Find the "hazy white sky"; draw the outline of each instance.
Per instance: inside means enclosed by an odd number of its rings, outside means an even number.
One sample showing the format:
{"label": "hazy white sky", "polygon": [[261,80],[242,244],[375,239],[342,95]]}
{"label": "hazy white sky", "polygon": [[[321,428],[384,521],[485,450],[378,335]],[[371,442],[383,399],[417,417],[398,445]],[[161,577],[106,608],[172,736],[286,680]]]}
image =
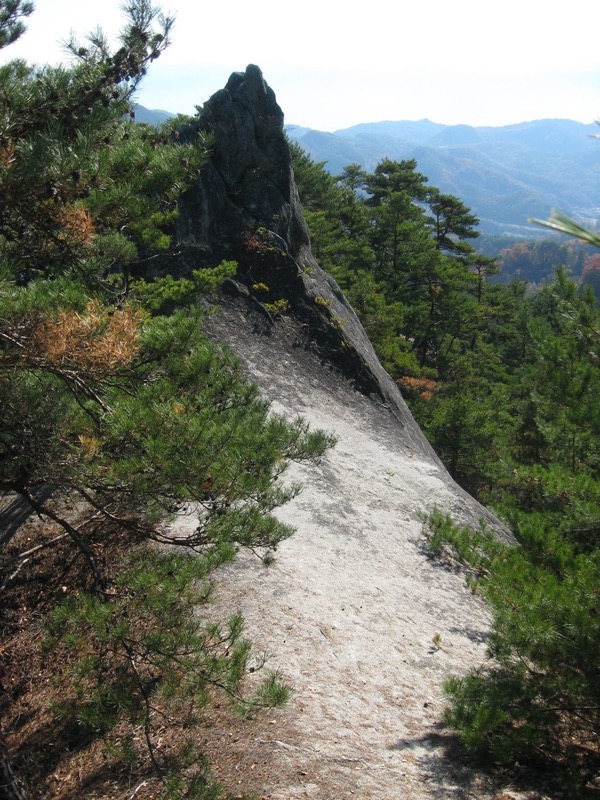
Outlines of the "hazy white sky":
{"label": "hazy white sky", "polygon": [[[223,86],[231,72],[245,69],[248,63],[258,64],[275,94],[288,122],[331,131],[361,122],[425,118],[444,124],[500,125],[548,117],[573,119],[589,123],[600,117],[600,55],[597,44],[599,9],[587,0],[571,0],[560,15],[541,0],[504,0],[492,3],[484,0],[370,1],[354,5],[330,0],[280,0],[228,1],[165,0],[162,7],[177,17],[171,48],[153,65],[139,92],[138,101],[148,107],[188,113]],[[0,60],[21,56],[37,63],[56,62],[65,56],[60,44],[72,30],[82,35],[99,25],[111,36],[118,30],[122,15],[118,0],[35,0],[36,9],[29,21],[29,30],[16,44],[0,52]]]}

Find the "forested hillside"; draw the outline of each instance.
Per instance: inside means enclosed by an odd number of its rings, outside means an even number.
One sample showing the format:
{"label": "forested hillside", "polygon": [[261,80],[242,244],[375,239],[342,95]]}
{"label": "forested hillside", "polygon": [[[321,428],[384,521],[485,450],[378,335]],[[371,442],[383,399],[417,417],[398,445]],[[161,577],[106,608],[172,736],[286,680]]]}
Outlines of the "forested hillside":
{"label": "forested hillside", "polygon": [[371,173],[349,164],[337,180],[292,144],[297,179],[316,253],[350,298],[389,373],[398,381],[415,415],[454,477],[469,491],[499,512],[515,532],[521,548],[509,550],[481,532],[458,531],[440,514],[431,519],[431,544],[436,553],[468,564],[471,584],[491,603],[495,623],[489,645],[496,664],[467,678],[448,682],[450,724],[458,728],[469,751],[496,763],[543,765],[571,796],[586,796],[598,768],[596,745],[600,722],[600,667],[597,656],[600,632],[598,617],[600,501],[600,419],[597,399],[600,388],[600,310],[590,284],[580,291],[559,267],[551,284],[531,294],[523,282],[491,283],[496,263],[476,253],[477,219],[460,200],[431,187],[415,161],[381,161]]}
{"label": "forested hillside", "polygon": [[595,285],[598,262],[598,250],[587,243],[574,238],[555,235],[534,240],[507,243],[501,250],[495,249],[500,269],[499,279],[507,283],[516,279],[528,283],[531,289],[538,289],[547,284],[551,283],[558,267],[563,267],[571,279],[581,286],[588,284]]}
{"label": "forested hillside", "polygon": [[289,125],[289,136],[317,161],[325,161],[327,169],[333,175],[340,174],[348,163],[359,163],[366,171],[373,171],[381,159],[404,160],[416,159],[420,169],[441,191],[460,197],[479,217],[482,233],[499,235],[508,234],[522,239],[538,237],[541,233],[527,221],[532,217],[546,218],[554,207],[585,220],[597,220],[600,209],[598,147],[595,138],[599,127],[567,120],[547,119],[500,127],[473,127],[466,125],[442,125],[428,120],[368,123],[329,133]]}

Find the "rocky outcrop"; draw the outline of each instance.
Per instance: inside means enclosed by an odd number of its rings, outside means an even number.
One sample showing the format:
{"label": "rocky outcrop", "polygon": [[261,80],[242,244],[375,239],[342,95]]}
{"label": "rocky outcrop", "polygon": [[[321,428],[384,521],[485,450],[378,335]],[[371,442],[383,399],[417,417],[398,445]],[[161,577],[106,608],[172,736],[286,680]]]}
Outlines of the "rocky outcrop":
{"label": "rocky outcrop", "polygon": [[[362,326],[337,283],[320,268],[313,255],[294,177],[288,143],[283,130],[283,113],[258,67],[250,64],[244,73],[233,73],[224,88],[213,95],[204,106],[198,122],[185,128],[180,136],[184,141],[202,132],[211,136],[211,156],[195,187],[187,193],[181,204],[179,231],[187,268],[219,263],[222,259],[233,259],[240,265],[235,280],[229,280],[224,288],[230,298],[223,304],[229,307],[233,301],[245,308],[246,327],[269,348],[269,339],[285,336],[288,349],[309,349],[328,367],[338,371],[347,383],[349,392],[354,388],[388,409],[401,429],[405,445],[437,466],[448,482],[452,482],[409,411],[398,388],[381,365]],[[476,514],[498,524],[496,519],[469,498]],[[249,333],[236,337],[230,322],[230,331],[240,349]]]}
{"label": "rocky outcrop", "polygon": [[[191,137],[202,131],[212,136],[212,155],[197,184],[184,198],[180,212],[179,238],[192,249],[194,263],[217,263],[223,259],[234,259],[240,264],[236,284],[227,288],[254,298],[265,310],[288,307],[296,319],[305,325],[304,338],[327,361],[339,368],[358,388],[390,404],[410,436],[414,434],[412,420],[396,388],[381,367],[359,321],[336,282],[322,271],[312,255],[309,236],[294,180],[289,149],[283,130],[283,114],[257,66],[249,65],[245,72],[232,74],[225,88],[213,95],[204,106],[199,123],[184,130],[182,138]],[[272,312],[270,323],[276,326]]]}
{"label": "rocky outcrop", "polygon": [[243,257],[245,248],[253,254],[251,237],[269,233],[273,245],[297,259],[310,252],[309,234],[302,214],[293,175],[288,145],[283,130],[283,113],[278,105],[273,91],[266,85],[259,67],[250,64],[245,73],[233,73],[224,89],[215,93],[204,105],[199,123],[184,130],[181,138],[193,136],[200,130],[211,135],[212,141],[210,163],[204,168],[197,186],[185,197],[179,235],[184,240],[208,244],[213,254],[229,257]]}
{"label": "rocky outcrop", "polygon": [[[206,317],[207,335],[230,346],[276,411],[289,418],[300,413],[310,425],[332,432],[338,441],[318,465],[293,467],[281,479],[301,482],[302,493],[276,513],[298,532],[279,547],[275,563],[268,568],[248,553],[218,575],[215,589],[216,619],[240,609],[257,651],[272,654],[268,666],[280,670],[296,689],[284,712],[268,718],[263,730],[235,731],[236,769],[232,789],[238,790],[240,781],[258,796],[281,800],[305,797],[434,800],[474,793],[483,800],[490,797],[469,769],[457,766],[447,735],[440,730],[443,678],[475,668],[483,662],[488,618],[483,604],[464,587],[463,577],[432,562],[423,543],[422,516],[436,506],[462,522],[477,523],[482,517],[502,536],[508,535],[496,518],[455,485],[419,429],[394,382],[382,368],[359,321],[336,283],[320,269],[314,258],[292,174],[281,110],[257,67],[232,75],[225,88],[208,100],[199,123],[183,133],[193,137],[200,128],[213,136],[212,160],[181,205],[180,234],[188,268],[229,258],[239,262],[238,274],[226,286],[217,313]],[[214,740],[215,753],[221,754],[223,736]],[[236,771],[242,762],[250,765],[245,773]]]}

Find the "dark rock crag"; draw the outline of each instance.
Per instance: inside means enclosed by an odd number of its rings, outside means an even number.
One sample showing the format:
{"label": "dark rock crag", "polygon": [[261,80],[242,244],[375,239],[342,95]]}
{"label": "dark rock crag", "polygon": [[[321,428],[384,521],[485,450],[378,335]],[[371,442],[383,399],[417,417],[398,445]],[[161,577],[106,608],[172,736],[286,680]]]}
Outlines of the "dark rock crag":
{"label": "dark rock crag", "polygon": [[[410,413],[396,384],[382,367],[363,328],[337,283],[320,268],[312,253],[308,230],[304,219],[293,174],[288,143],[283,130],[284,115],[258,67],[250,64],[244,72],[233,73],[225,86],[205,103],[198,122],[181,131],[183,141],[202,132],[211,136],[211,155],[194,188],[187,192],[181,203],[178,236],[183,249],[179,268],[187,269],[215,265],[225,259],[235,260],[239,266],[235,279],[226,282],[218,323],[212,325],[214,333],[229,340],[238,354],[250,337],[263,339],[266,353],[277,344],[290,352],[311,352],[326,367],[342,376],[350,392],[358,390],[392,415],[403,446],[437,466],[447,482],[453,483]],[[456,486],[471,511],[469,518],[486,518],[495,528],[501,528],[495,518]]]}
{"label": "dark rock crag", "polygon": [[[270,307],[284,300],[294,317],[306,326],[305,338],[321,355],[323,359],[340,369],[360,390],[376,396],[391,407],[401,423],[412,430],[414,423],[396,387],[382,368],[360,323],[336,282],[319,267],[312,254],[309,234],[303,215],[293,174],[289,149],[283,130],[283,114],[257,65],[249,65],[244,73],[233,73],[225,88],[215,93],[205,104],[198,125],[185,131],[184,137],[201,130],[213,136],[212,155],[197,184],[184,198],[180,216],[179,237],[185,244],[197,246],[195,256],[211,264],[230,258],[238,262],[237,290]],[[252,291],[259,284],[268,287],[268,292]],[[271,313],[273,328],[280,324]]]}
{"label": "dark rock crag", "polygon": [[183,136],[189,136],[200,130],[213,136],[212,155],[195,189],[188,194],[185,200],[180,230],[183,239],[208,244],[211,250],[224,257],[243,257],[244,245],[259,229],[270,234],[274,245],[293,258],[301,260],[304,253],[310,254],[309,235],[301,210],[292,170],[289,149],[283,130],[283,114],[270,87],[266,84],[258,67],[250,64],[245,73],[233,73],[224,89],[217,92],[204,104],[199,124],[184,131]]}

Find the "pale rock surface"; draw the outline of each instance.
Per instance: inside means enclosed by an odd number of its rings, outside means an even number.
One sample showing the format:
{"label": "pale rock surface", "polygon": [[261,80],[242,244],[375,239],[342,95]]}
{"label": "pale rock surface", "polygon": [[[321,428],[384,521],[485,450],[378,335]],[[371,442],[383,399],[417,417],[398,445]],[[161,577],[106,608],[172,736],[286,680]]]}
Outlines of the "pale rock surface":
{"label": "pale rock surface", "polygon": [[463,521],[475,521],[477,509],[450,481],[442,468],[405,443],[402,430],[390,409],[352,390],[341,376],[323,366],[315,356],[291,345],[293,323],[280,322],[280,329],[266,340],[252,331],[252,316],[240,305],[224,307],[208,324],[211,335],[226,341],[242,356],[249,376],[272,401],[273,411],[289,416],[299,415],[338,438],[318,466],[292,466],[284,480],[299,480],[305,488],[277,516],[296,527],[296,533],[279,547],[274,564],[266,568],[254,555],[243,555],[217,578],[216,617],[240,609],[256,651],[269,654],[268,667],[280,670],[295,689],[287,708],[274,714],[273,735],[260,742],[275,764],[263,794],[273,800],[310,797],[331,800],[359,797],[375,800],[488,797],[480,779],[447,753],[454,752],[451,734],[441,725],[443,680],[486,662],[485,640],[489,619],[483,603],[467,588],[462,575],[429,558],[420,516],[436,507]]}
{"label": "pale rock surface", "polygon": [[[255,649],[269,654],[269,667],[279,669],[296,689],[288,707],[273,714],[273,732],[253,744],[269,756],[271,768],[259,791],[272,800],[298,798],[382,800],[489,797],[481,779],[457,760],[452,735],[441,726],[443,680],[485,663],[488,614],[481,601],[469,591],[461,574],[429,558],[422,529],[422,515],[437,507],[462,522],[476,524],[483,519],[500,537],[511,538],[499,521],[453,482],[410,414],[396,385],[382,368],[358,319],[336,283],[320,269],[313,258],[283,135],[283,115],[257,66],[231,76],[227,86],[208,101],[198,126],[215,136],[212,161],[182,205],[180,233],[189,267],[234,256],[241,266],[205,327],[210,337],[227,343],[240,357],[248,375],[272,402],[272,410],[290,417],[299,415],[336,436],[338,441],[317,466],[292,467],[285,479],[301,481],[305,489],[278,513],[298,531],[278,549],[275,563],[267,568],[254,556],[246,554],[217,577],[216,616],[240,609]],[[261,281],[273,296],[287,300],[290,310],[275,319],[252,288]]]}

